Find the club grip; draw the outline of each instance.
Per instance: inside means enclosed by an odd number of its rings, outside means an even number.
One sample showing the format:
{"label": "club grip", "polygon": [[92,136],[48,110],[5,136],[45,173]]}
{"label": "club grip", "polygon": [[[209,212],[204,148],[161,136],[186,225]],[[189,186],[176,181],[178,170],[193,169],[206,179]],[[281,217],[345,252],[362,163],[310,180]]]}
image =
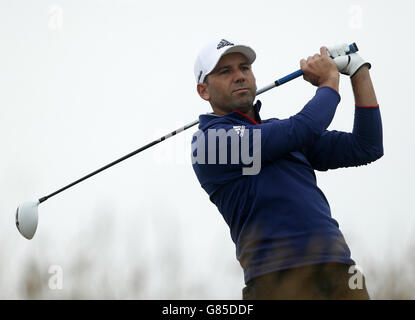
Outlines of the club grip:
{"label": "club grip", "polygon": [[355,42],[349,45],[349,47],[350,50],[351,51],[347,52],[347,54],[354,53],[359,51],[356,43]]}

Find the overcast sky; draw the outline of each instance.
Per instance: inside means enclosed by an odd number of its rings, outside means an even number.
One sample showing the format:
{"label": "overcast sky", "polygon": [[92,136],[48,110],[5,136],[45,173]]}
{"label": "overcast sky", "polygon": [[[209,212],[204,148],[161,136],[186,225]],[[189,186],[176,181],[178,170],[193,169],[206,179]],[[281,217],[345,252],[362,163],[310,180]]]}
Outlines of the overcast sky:
{"label": "overcast sky", "polygon": [[[210,112],[210,105],[197,96],[193,65],[198,51],[205,42],[219,36],[249,44],[258,53],[253,68],[259,88],[299,68],[299,60],[319,52],[319,46],[357,42],[361,56],[372,64],[371,74],[382,113],[385,156],[371,165],[317,173],[317,182],[329,201],[333,217],[338,221],[355,260],[364,270],[372,265],[382,269],[392,259],[401,257],[414,241],[415,213],[413,208],[414,148],[413,120],[415,115],[412,101],[415,46],[412,40],[415,24],[413,19],[414,5],[411,1],[170,1],[84,0],[60,1],[0,0],[0,182],[1,298],[22,298],[22,276],[35,260],[42,275],[47,274],[50,265],[61,265],[64,275],[64,288],[58,293],[45,293],[51,297],[67,295],[70,290],[90,290],[86,297],[101,297],[93,289],[70,278],[73,259],[81,252],[92,261],[88,273],[105,275],[116,297],[125,297],[129,279],[141,270],[144,280],[137,280],[143,291],[139,298],[172,298],[176,287],[184,288],[179,298],[239,299],[243,285],[243,273],[235,257],[235,250],[226,224],[197,181],[190,163],[190,144],[193,128],[154,147],[45,202],[40,206],[38,231],[33,240],[28,241],[20,236],[14,224],[15,209],[21,202],[40,198],[159,137],[198,118],[199,114]],[[260,96],[263,119],[272,117],[285,118],[298,112],[314,96],[315,88],[300,78]],[[341,101],[330,129],[352,131],[354,102],[349,79],[341,75]]]}

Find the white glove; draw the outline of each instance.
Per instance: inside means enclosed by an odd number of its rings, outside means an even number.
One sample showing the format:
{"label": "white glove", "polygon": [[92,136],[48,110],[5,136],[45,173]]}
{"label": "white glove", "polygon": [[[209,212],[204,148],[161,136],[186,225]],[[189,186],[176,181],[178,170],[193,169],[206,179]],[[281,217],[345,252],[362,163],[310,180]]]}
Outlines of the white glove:
{"label": "white glove", "polygon": [[351,50],[350,49],[348,44],[339,44],[331,47],[327,47],[328,53],[333,59],[340,73],[353,77],[353,76],[361,67],[366,65],[370,70],[371,64],[365,61],[356,53],[352,53],[348,55],[345,53]]}

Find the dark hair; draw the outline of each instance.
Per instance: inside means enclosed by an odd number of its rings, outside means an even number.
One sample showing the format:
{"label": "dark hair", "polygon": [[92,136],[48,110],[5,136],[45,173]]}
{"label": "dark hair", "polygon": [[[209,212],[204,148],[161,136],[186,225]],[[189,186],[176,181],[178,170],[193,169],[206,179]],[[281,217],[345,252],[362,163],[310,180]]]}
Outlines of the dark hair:
{"label": "dark hair", "polygon": [[206,75],[203,82],[204,83],[208,85],[208,75]]}

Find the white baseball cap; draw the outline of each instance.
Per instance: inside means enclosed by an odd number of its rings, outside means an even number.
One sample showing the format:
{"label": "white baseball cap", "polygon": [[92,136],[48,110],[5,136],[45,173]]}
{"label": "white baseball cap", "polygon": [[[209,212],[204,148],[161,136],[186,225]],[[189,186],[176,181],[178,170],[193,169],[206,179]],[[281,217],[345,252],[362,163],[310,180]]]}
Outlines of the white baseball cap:
{"label": "white baseball cap", "polygon": [[251,64],[256,60],[256,54],[254,50],[248,46],[226,39],[221,38],[210,42],[201,49],[197,57],[195,62],[194,69],[195,78],[197,83],[202,83],[207,75],[213,70],[219,61],[222,56],[226,54],[238,52],[246,56]]}

